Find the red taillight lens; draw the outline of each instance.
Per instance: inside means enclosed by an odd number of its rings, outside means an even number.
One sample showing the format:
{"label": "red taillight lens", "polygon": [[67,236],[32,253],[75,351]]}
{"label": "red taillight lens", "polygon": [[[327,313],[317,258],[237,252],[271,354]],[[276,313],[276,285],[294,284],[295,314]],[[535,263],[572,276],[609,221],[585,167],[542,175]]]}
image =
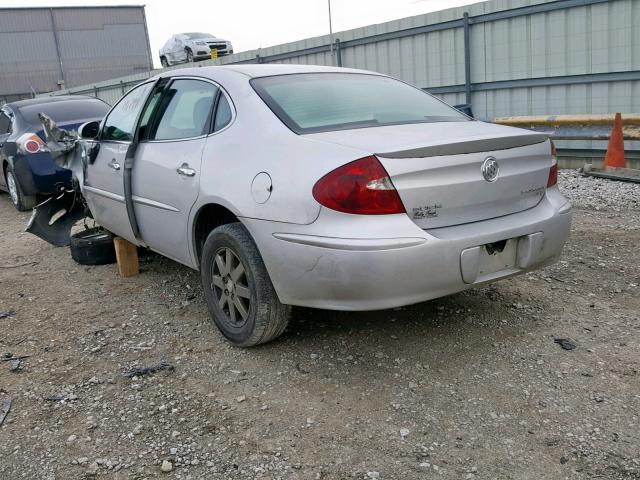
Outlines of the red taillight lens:
{"label": "red taillight lens", "polygon": [[41,138],[35,134],[27,133],[19,137],[16,143],[20,152],[33,154],[41,152],[48,152],[49,150]]}
{"label": "red taillight lens", "polygon": [[37,142],[33,140],[28,140],[25,144],[25,148],[27,152],[32,153],[36,153],[39,151],[40,147],[40,143]]}
{"label": "red taillight lens", "polygon": [[551,187],[557,184],[558,178],[558,174],[557,153],[556,148],[554,143],[550,139],[551,148],[552,164],[549,173],[547,185],[547,188]]}
{"label": "red taillight lens", "polygon": [[385,169],[375,156],[369,156],[344,165],[330,172],[319,180],[315,185],[312,192],[315,199],[323,206],[338,211],[352,214],[375,215],[404,213],[405,209],[400,198]]}

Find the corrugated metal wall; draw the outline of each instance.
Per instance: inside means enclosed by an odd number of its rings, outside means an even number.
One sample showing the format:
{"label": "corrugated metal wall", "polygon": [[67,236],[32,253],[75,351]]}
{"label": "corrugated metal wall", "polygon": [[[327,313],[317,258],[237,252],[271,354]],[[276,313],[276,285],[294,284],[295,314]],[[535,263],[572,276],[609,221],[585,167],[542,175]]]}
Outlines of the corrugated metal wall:
{"label": "corrugated metal wall", "polygon": [[0,9],[0,99],[30,95],[31,91],[46,92],[60,89],[58,81],[64,80],[66,87],[90,83],[136,72],[145,72],[152,68],[144,11],[144,6],[112,7],[89,8],[81,7]]}
{"label": "corrugated metal wall", "polygon": [[[411,17],[333,34],[340,42],[339,55],[329,53],[330,40],[328,35],[253,51],[243,52],[214,61],[201,62],[197,65],[260,62],[271,63],[336,64],[386,73],[430,91],[452,104],[462,104],[466,101],[465,36],[464,13],[468,12],[469,63],[470,97],[476,118],[492,119],[496,116],[581,113],[640,112],[640,0],[492,0],[487,2]],[[112,103],[123,87],[118,82],[115,88],[100,89],[98,95]],[[592,144],[583,143],[577,147],[588,147]],[[130,82],[131,77],[116,80]],[[79,94],[83,89],[72,89]],[[92,85],[83,92],[91,91]]]}

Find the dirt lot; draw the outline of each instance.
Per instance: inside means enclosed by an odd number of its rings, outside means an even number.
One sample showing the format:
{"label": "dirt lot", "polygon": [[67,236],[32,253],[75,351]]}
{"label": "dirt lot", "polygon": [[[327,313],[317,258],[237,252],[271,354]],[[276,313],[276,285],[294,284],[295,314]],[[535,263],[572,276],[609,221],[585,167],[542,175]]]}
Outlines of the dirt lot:
{"label": "dirt lot", "polygon": [[[84,267],[74,264],[66,248],[54,248],[22,231],[30,215],[14,212],[6,195],[0,196],[0,312],[15,312],[0,321],[0,354],[30,355],[20,362],[0,361],[0,400],[12,399],[12,407],[0,430],[0,479],[157,478],[206,479],[264,478],[307,479],[412,479],[416,478],[483,479],[640,478],[640,210],[637,189],[632,191],[636,203],[627,202],[620,208],[576,203],[573,232],[561,262],[545,270],[417,306],[389,311],[351,314],[303,310],[280,341],[247,351],[230,347],[210,324],[195,272],[156,255],[143,259],[141,276],[120,280],[114,266]],[[154,365],[163,360],[174,368],[130,379],[123,374],[131,367]],[[554,337],[570,337],[578,347],[568,352],[554,342]],[[564,188],[584,188],[572,176]]]}

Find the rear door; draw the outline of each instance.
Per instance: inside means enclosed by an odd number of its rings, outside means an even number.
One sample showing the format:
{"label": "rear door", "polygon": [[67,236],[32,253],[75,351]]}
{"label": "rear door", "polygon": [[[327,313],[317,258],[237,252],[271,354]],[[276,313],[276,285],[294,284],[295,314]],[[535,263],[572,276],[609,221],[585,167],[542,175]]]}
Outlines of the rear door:
{"label": "rear door", "polygon": [[185,264],[192,264],[188,242],[188,225],[189,213],[198,196],[202,154],[212,123],[212,112],[220,90],[217,85],[207,80],[190,78],[176,78],[166,87],[152,120],[146,140],[141,141],[138,147],[132,175],[132,190],[137,220],[142,238],[146,245],[166,256]]}
{"label": "rear door", "polygon": [[134,129],[140,113],[153,86],[154,82],[148,82],[136,87],[124,96],[109,113],[104,122],[100,138],[98,153],[93,162],[88,162],[83,188],[83,194],[96,221],[110,231],[134,243],[138,243],[133,232],[125,204],[123,174],[126,155],[134,137]]}

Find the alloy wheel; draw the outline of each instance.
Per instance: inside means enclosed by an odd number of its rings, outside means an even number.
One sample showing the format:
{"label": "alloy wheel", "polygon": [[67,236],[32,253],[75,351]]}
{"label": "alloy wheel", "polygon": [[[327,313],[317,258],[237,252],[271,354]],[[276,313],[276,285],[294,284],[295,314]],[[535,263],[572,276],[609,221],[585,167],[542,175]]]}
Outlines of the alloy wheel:
{"label": "alloy wheel", "polygon": [[18,205],[19,200],[17,187],[15,179],[11,171],[7,171],[6,176],[6,181],[10,196],[14,204]]}
{"label": "alloy wheel", "polygon": [[239,257],[229,247],[223,247],[216,252],[212,268],[212,288],[220,310],[224,314],[226,323],[233,328],[242,327],[247,321],[251,304],[251,292],[245,267]]}

